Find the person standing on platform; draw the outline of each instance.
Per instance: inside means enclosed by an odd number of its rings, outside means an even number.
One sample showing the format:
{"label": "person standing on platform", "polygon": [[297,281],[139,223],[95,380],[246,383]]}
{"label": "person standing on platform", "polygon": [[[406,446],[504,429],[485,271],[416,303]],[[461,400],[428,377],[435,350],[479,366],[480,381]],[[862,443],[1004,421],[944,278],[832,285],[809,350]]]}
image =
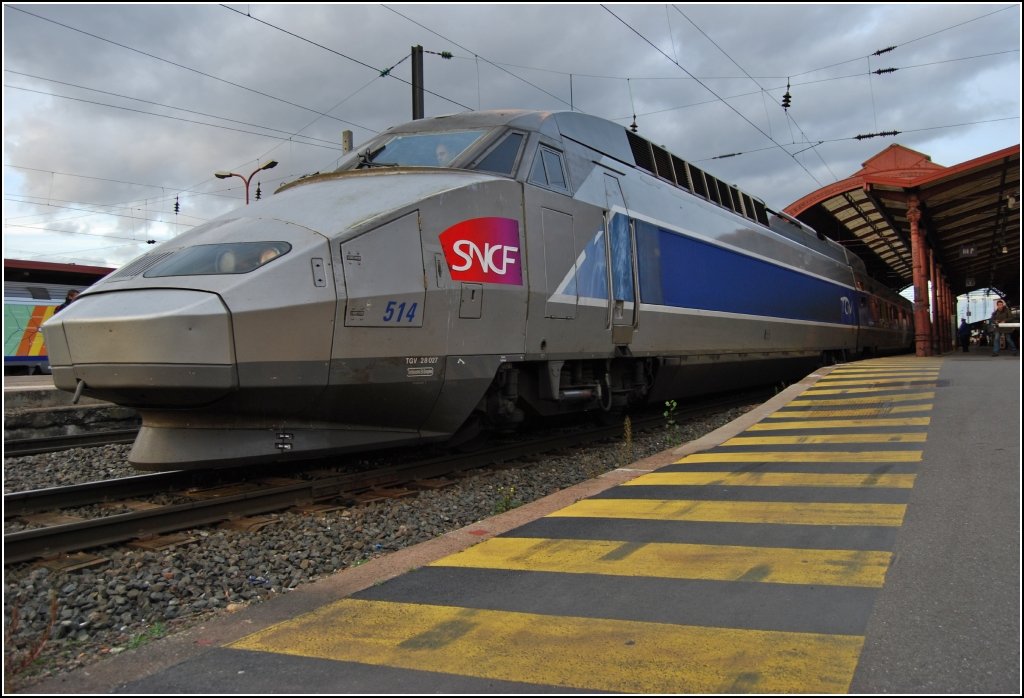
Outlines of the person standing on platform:
{"label": "person standing on platform", "polygon": [[971,334],[971,330],[967,323],[966,319],[962,319],[958,331],[958,337],[960,345],[964,353],[968,353],[969,349]]}
{"label": "person standing on platform", "polygon": [[65,302],[57,307],[54,313],[60,312],[62,310],[72,303],[78,296],[80,292],[74,289],[67,292]]}
{"label": "person standing on platform", "polygon": [[1012,313],[1003,300],[996,300],[996,307],[990,318],[993,335],[993,349],[992,356],[998,356],[1000,349],[1000,333],[1006,340],[1008,348],[1016,354],[1017,348],[1012,339],[1012,329],[1001,330],[998,323],[1010,322],[1012,319]]}

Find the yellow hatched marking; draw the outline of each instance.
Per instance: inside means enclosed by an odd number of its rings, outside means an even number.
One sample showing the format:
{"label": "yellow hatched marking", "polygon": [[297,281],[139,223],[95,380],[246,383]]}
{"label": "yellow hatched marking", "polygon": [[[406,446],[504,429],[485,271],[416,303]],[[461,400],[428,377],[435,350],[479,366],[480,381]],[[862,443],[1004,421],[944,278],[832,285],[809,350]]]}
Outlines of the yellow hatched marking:
{"label": "yellow hatched marking", "polygon": [[856,427],[871,428],[887,426],[898,427],[926,426],[930,425],[930,417],[910,417],[906,418],[887,418],[835,420],[799,421],[781,421],[763,422],[750,426],[747,431],[802,429],[812,429],[846,427]]}
{"label": "yellow hatched marking", "polygon": [[[829,389],[816,389],[812,388],[802,392],[800,396],[823,395],[846,394],[876,393],[881,392],[890,392],[901,389],[913,389],[918,390],[922,388],[935,387],[934,385],[917,385],[913,386],[879,387],[854,388],[854,387]],[[929,393],[934,397],[934,392]]]}
{"label": "yellow hatched marking", "polygon": [[856,373],[901,375],[937,373],[941,372],[941,366],[913,366],[898,365],[894,366],[879,366],[859,368],[840,367],[829,373],[825,378],[837,375]]}
{"label": "yellow hatched marking", "polygon": [[694,521],[843,526],[878,526],[897,527],[902,524],[906,506],[901,504],[828,503],[748,502],[705,500],[587,499],[548,515],[552,517],[586,517],[678,521]]}
{"label": "yellow hatched marking", "polygon": [[832,550],[610,541],[593,541],[529,538],[494,538],[436,562],[431,566],[539,571],[561,573],[680,579],[693,579],[881,588],[892,555],[888,552],[855,550]]}
{"label": "yellow hatched marking", "polygon": [[880,367],[873,369],[847,370],[836,370],[821,378],[825,380],[880,376],[925,376],[929,375],[936,376],[941,372],[940,368],[927,368],[911,369],[895,367],[885,368]]}
{"label": "yellow hatched marking", "polygon": [[864,417],[877,416],[881,417],[891,414],[931,411],[933,405],[929,404],[894,406],[885,405],[877,408],[820,410],[780,410],[767,417],[772,419],[779,418],[833,417]]}
{"label": "yellow hatched marking", "polygon": [[922,366],[918,367],[896,366],[885,367],[881,366],[859,369],[840,368],[829,373],[823,378],[828,379],[838,375],[855,374],[892,375],[935,375],[941,372],[941,366]]}
{"label": "yellow hatched marking", "polygon": [[845,443],[922,443],[926,441],[927,433],[863,433],[841,434],[819,434],[788,436],[741,436],[730,439],[721,446],[772,445]]}
{"label": "yellow hatched marking", "polygon": [[624,484],[624,486],[664,485],[669,486],[702,486],[713,485],[730,486],[849,487],[858,488],[867,487],[911,489],[917,476],[913,474],[846,474],[824,473],[714,472],[664,472],[660,471],[638,477]]}
{"label": "yellow hatched marking", "polygon": [[877,370],[856,372],[850,371],[843,372],[835,371],[820,378],[818,382],[826,382],[850,380],[912,380],[937,379],[941,372],[937,370],[918,371],[888,370]]}
{"label": "yellow hatched marking", "polygon": [[879,379],[872,378],[837,380],[830,380],[824,379],[817,382],[814,386],[808,389],[815,389],[823,387],[828,388],[844,386],[870,386],[879,387],[886,386],[915,388],[924,387],[935,387],[936,376],[909,379],[905,378]]}
{"label": "yellow hatched marking", "polygon": [[832,693],[847,691],[864,641],[860,636],[745,630],[496,611],[421,604],[343,599],[230,644],[232,648],[510,681],[625,693]]}
{"label": "yellow hatched marking", "polygon": [[[882,396],[877,396],[853,398],[842,398],[830,399],[813,397],[809,399],[795,399],[787,404],[791,405],[804,406],[820,404],[825,405],[854,404],[885,404],[895,402],[904,402],[935,398],[935,392],[926,392],[924,393],[916,393]],[[839,394],[852,391],[832,391]],[[801,396],[812,395],[805,391]],[[813,395],[819,395],[824,393],[818,392]]]}
{"label": "yellow hatched marking", "polygon": [[843,373],[864,372],[864,370],[937,370],[942,367],[942,359],[936,361],[928,361],[924,360],[912,361],[862,361],[855,364],[848,363],[837,367],[835,373]]}
{"label": "yellow hatched marking", "polygon": [[876,358],[857,362],[853,364],[845,364],[843,368],[851,368],[892,365],[893,366],[923,366],[942,365],[943,358],[930,357],[904,356],[902,357]]}
{"label": "yellow hatched marking", "polygon": [[923,452],[919,450],[886,450],[884,451],[795,451],[777,452],[773,451],[757,452],[721,452],[715,451],[693,454],[682,459],[677,463],[747,462],[921,462]]}

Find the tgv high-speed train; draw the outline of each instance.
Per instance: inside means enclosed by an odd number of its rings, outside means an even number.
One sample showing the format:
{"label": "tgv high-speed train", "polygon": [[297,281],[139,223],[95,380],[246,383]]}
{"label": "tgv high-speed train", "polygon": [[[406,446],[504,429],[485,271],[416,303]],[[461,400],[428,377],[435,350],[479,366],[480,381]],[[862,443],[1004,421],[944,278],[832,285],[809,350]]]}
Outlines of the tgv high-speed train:
{"label": "tgv high-speed train", "polygon": [[284,185],[272,197],[210,221],[156,248],[103,280],[44,326],[56,386],[139,409],[144,423],[129,459],[144,470],[288,459],[449,438],[476,424],[507,427],[524,419],[585,410],[605,410],[801,376],[817,362],[859,352],[908,350],[913,336],[909,303],[867,277],[861,260],[795,221],[774,215],[758,200],[614,123],[578,113],[490,111],[419,120],[389,130],[349,154],[337,170]]}

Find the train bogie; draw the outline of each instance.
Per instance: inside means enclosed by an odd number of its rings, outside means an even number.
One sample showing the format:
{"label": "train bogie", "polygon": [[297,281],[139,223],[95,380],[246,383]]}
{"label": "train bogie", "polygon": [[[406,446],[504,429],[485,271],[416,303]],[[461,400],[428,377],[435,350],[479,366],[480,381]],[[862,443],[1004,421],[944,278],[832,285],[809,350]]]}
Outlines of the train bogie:
{"label": "train bogie", "polygon": [[[905,312],[856,275],[863,269],[839,247],[781,219],[769,219],[763,204],[646,143],[616,124],[577,114],[486,112],[414,122],[387,132],[345,160],[337,172],[312,176],[282,187],[275,196],[200,226],[118,271],[44,328],[53,349],[56,385],[139,408],[144,424],[130,458],[140,468],[194,467],[292,458],[448,439],[468,425],[512,426],[526,419],[589,410],[614,411],[636,404],[799,376],[824,355],[858,352],[866,341],[882,350],[898,344],[891,315]],[[863,318],[886,303],[886,309],[869,327]]]}

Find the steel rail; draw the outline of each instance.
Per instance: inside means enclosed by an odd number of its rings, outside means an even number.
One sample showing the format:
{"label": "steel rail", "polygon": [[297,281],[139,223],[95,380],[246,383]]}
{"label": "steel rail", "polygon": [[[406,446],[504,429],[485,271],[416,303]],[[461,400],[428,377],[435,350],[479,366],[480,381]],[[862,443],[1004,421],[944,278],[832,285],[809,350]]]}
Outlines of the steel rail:
{"label": "steel rail", "polygon": [[4,440],[3,445],[5,457],[25,456],[71,449],[75,448],[114,444],[132,443],[138,434],[138,429],[103,431],[65,436],[56,436],[26,439]]}

